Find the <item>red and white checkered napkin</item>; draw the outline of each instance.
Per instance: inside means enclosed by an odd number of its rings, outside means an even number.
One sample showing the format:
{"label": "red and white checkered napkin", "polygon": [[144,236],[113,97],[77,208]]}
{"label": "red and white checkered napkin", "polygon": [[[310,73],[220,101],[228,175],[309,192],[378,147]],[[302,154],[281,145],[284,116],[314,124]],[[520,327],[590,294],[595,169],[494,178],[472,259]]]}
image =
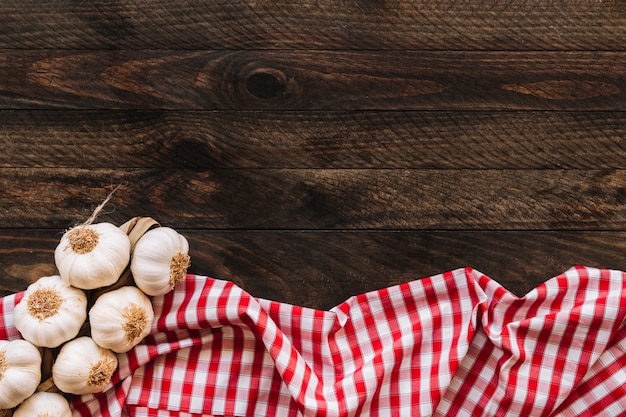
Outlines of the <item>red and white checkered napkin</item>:
{"label": "red and white checkered napkin", "polygon": [[[75,399],[76,416],[192,416],[205,415],[272,416],[611,416],[626,415],[626,273],[578,266],[544,283],[522,298],[517,298],[488,277],[472,269],[462,269],[354,297],[327,312],[255,298],[229,282],[191,275],[170,294],[154,299],[156,319],[151,335],[131,352],[120,356],[120,367],[110,388],[102,394]],[[17,337],[10,314],[20,294],[4,298],[0,337]]]}

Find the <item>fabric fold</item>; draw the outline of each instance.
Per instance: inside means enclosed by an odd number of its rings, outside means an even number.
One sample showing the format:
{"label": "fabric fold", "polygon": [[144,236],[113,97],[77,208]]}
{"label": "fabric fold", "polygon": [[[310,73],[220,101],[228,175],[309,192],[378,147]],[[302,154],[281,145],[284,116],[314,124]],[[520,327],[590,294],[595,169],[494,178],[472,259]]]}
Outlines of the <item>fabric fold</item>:
{"label": "fabric fold", "polygon": [[[573,416],[622,415],[626,405],[626,332],[624,325],[626,314],[625,273],[578,266],[545,282],[519,299],[495,281],[469,267],[351,297],[331,310],[324,311],[256,298],[230,282],[191,274],[168,295],[153,298],[156,318],[150,335],[130,352],[118,355],[120,364],[109,388],[103,393],[75,398],[73,405],[76,416],[268,416]],[[12,324],[11,312],[22,293],[3,298],[1,305],[0,338],[19,338]]]}

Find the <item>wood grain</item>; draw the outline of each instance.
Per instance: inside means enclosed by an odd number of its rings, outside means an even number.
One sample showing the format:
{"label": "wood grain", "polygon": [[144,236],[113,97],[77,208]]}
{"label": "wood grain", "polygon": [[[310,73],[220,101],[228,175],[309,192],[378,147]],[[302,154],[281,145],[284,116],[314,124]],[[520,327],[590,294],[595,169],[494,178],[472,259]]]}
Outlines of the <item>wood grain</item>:
{"label": "wood grain", "polygon": [[151,216],[178,228],[219,229],[337,229],[502,230],[618,230],[626,228],[626,170],[421,170],[355,169],[227,169],[201,170],[161,169],[129,169],[125,170],[64,168],[54,169],[5,168],[0,170],[0,189],[5,190],[0,205],[0,227],[42,227],[65,228],[88,217],[92,209],[104,199],[113,185],[123,184],[109,208],[111,218],[121,221],[139,215]]}
{"label": "wood grain", "polygon": [[0,295],[22,290],[38,277],[55,273],[52,253],[64,229],[85,220],[115,185],[122,185],[99,219],[120,224],[136,215],[150,216],[183,232],[191,240],[192,272],[235,281],[256,296],[326,309],[352,295],[465,266],[482,271],[519,295],[576,263],[625,270],[626,235],[626,3],[620,0],[436,1],[197,1],[130,1],[10,0],[0,2],[0,277]]}
{"label": "wood grain", "polygon": [[[389,232],[259,231],[204,231],[180,230],[189,239],[192,264],[189,272],[232,281],[244,288],[254,296],[289,302],[316,308],[329,308],[357,294],[466,266],[472,267],[488,275],[520,297],[545,280],[562,272],[576,264],[625,270],[626,233],[622,232]],[[21,291],[39,277],[57,273],[53,261],[53,253],[63,230],[45,229],[3,229],[0,233],[0,295]]]}
{"label": "wood grain", "polygon": [[533,0],[521,2],[499,2],[494,0],[477,2],[458,0],[438,1],[350,1],[316,2],[308,0],[296,1],[215,1],[185,0],[176,2],[176,7],[163,0],[140,2],[95,0],[78,2],[67,0],[20,0],[0,3],[0,48],[45,49],[277,49],[294,48],[327,49],[454,49],[536,50],[581,49],[593,50],[623,49],[626,42],[626,7],[621,0]]}
{"label": "wood grain", "polygon": [[588,110],[623,110],[626,104],[626,52],[530,52],[474,51],[450,52],[400,51],[186,51],[3,51],[0,55],[0,109],[52,108],[81,109],[189,109],[212,110],[216,109],[331,110]]}
{"label": "wood grain", "polygon": [[0,167],[95,168],[175,168],[202,169],[229,168],[291,168],[486,169],[621,169],[626,161],[626,112],[614,112],[406,111],[313,112],[257,111],[91,111],[31,110],[25,111],[0,111]]}

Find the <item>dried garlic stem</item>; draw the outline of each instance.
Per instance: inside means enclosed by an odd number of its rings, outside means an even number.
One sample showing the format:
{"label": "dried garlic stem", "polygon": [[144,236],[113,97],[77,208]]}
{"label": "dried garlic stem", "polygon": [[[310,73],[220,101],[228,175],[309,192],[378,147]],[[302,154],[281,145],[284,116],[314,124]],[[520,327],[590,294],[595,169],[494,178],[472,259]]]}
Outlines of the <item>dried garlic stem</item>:
{"label": "dried garlic stem", "polygon": [[94,210],[92,214],[83,224],[84,225],[88,225],[92,224],[99,215],[106,205],[110,200],[115,192],[122,186],[120,185],[119,185],[111,191],[103,202],[98,205]]}

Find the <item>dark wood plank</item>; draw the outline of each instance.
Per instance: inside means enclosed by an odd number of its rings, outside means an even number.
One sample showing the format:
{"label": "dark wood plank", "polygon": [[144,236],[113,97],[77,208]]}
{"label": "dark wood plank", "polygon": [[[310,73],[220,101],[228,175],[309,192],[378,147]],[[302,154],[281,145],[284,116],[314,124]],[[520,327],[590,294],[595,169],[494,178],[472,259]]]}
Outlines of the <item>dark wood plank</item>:
{"label": "dark wood plank", "polygon": [[181,109],[379,110],[435,109],[440,110],[518,109],[535,110],[624,110],[626,102],[626,52],[434,52],[412,51],[237,51],[5,51],[0,54],[0,109],[53,108],[107,109],[114,108]]}
{"label": "dark wood plank", "polygon": [[209,1],[191,0],[177,1],[175,6],[164,0],[145,2],[45,0],[19,0],[0,3],[0,48],[28,48],[99,49],[108,48],[147,49],[263,48],[270,49],[300,48],[337,49],[473,49],[525,50],[586,49],[590,50],[623,49],[626,42],[626,16],[624,3],[619,0],[535,0],[516,2],[447,0],[443,1],[349,1],[315,2],[309,0],[293,1]]}
{"label": "dark wood plank", "polygon": [[0,189],[4,190],[0,204],[0,227],[44,227],[63,228],[88,217],[92,209],[105,198],[112,185],[123,184],[108,208],[110,218],[122,221],[137,215],[153,216],[181,228],[226,229],[383,229],[558,230],[623,230],[626,226],[626,170],[457,170],[317,169],[224,169],[202,170],[158,169],[92,169],[62,168],[58,169],[0,168]]}
{"label": "dark wood plank", "polygon": [[63,230],[25,229],[2,229],[0,233],[0,270],[2,275],[0,279],[0,296],[24,290],[31,283],[43,276],[58,274],[54,262],[54,250],[62,236]]}
{"label": "dark wood plank", "polygon": [[518,296],[522,296],[543,281],[562,272],[576,264],[607,268],[626,269],[626,258],[622,255],[626,247],[626,232],[559,232],[415,232],[411,231],[379,232],[317,232],[313,231],[291,232],[214,232],[210,233],[187,231],[192,248],[193,270],[201,274],[234,281],[256,296],[319,308],[329,308],[353,295],[428,276],[461,267],[472,267],[490,276]]}
{"label": "dark wood plank", "polygon": [[405,168],[428,169],[539,169],[543,168],[586,169],[622,169],[626,160],[626,112],[544,112],[468,111],[464,112],[428,111],[307,112],[251,111],[0,111],[0,167],[151,168]]}
{"label": "dark wood plank", "polygon": [[[233,281],[256,296],[318,308],[329,308],[353,295],[467,266],[472,267],[488,275],[520,297],[540,283],[576,264],[626,270],[626,232],[354,232],[276,231],[264,232],[242,231],[179,230],[189,239],[192,264],[189,272]],[[0,271],[2,275],[0,296],[22,290],[39,277],[56,273],[52,253],[63,230],[5,229],[0,232]]]}

